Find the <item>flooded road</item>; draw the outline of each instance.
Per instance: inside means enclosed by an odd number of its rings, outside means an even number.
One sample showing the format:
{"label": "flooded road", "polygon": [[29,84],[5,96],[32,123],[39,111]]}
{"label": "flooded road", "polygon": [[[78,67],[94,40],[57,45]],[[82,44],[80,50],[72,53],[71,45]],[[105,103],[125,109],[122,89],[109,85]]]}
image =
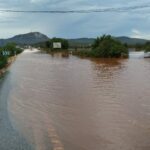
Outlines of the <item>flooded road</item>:
{"label": "flooded road", "polygon": [[[8,106],[9,116],[12,124],[15,129],[32,145],[34,150],[150,150],[150,59],[143,59],[133,58],[121,60],[117,59],[81,59],[74,56],[63,57],[59,54],[53,55],[53,56],[36,52],[28,52],[26,51],[18,57],[16,61],[11,67],[5,83],[9,89],[7,94],[8,96]],[[7,95],[2,93],[3,96]]]}

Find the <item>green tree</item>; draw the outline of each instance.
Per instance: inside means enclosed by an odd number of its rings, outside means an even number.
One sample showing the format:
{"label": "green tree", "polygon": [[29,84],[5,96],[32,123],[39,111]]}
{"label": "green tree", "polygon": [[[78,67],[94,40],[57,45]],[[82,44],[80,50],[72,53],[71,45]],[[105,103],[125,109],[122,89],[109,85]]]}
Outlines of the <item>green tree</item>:
{"label": "green tree", "polygon": [[144,47],[145,51],[146,52],[150,52],[150,42],[147,42]]}
{"label": "green tree", "polygon": [[67,50],[69,46],[68,41],[68,40],[60,38],[54,38],[50,39],[50,40],[45,42],[46,48],[51,48],[49,49],[54,50],[53,45],[54,42],[60,42],[62,46],[61,50]]}
{"label": "green tree", "polygon": [[20,48],[19,49],[15,43],[9,43],[7,44],[1,49],[9,51],[11,56],[13,56],[13,55],[21,53],[22,51]]}
{"label": "green tree", "polygon": [[98,37],[95,41],[92,47],[91,55],[95,57],[102,57],[106,58],[113,57],[128,57],[128,51],[126,46],[119,41],[116,40],[109,35],[103,35],[102,37]]}
{"label": "green tree", "polygon": [[45,42],[46,48],[50,48],[51,46],[51,41],[50,40]]}

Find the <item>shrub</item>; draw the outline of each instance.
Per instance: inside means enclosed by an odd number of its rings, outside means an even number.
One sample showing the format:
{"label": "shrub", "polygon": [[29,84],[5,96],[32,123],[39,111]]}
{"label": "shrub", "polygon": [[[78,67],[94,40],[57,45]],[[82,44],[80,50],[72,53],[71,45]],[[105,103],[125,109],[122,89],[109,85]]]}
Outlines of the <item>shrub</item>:
{"label": "shrub", "polygon": [[73,54],[78,55],[84,57],[91,57],[108,58],[115,58],[124,57],[128,57],[128,49],[126,45],[116,40],[109,35],[103,35],[102,37],[98,37],[94,42],[92,46],[92,48],[89,52],[89,50],[81,50],[73,52]]}
{"label": "shrub", "polygon": [[1,49],[9,51],[11,56],[13,56],[13,55],[21,53],[23,51],[21,49],[17,47],[15,43],[9,43],[7,44]]}
{"label": "shrub", "polygon": [[4,57],[0,56],[0,69],[4,68],[6,66],[8,62],[8,58],[6,57]]}
{"label": "shrub", "polygon": [[103,58],[118,57],[116,58],[120,57],[125,56],[127,57],[128,55],[128,51],[126,46],[120,42],[116,40],[109,35],[103,35],[103,36],[99,38],[99,37],[95,40],[94,45],[93,43],[91,54],[95,57],[105,57]]}
{"label": "shrub", "polygon": [[150,42],[147,42],[144,47],[145,51],[146,52],[150,52]]}
{"label": "shrub", "polygon": [[55,42],[59,42],[63,45],[62,46],[61,50],[67,50],[69,46],[68,41],[69,40],[58,38],[54,38],[50,39],[50,40],[45,42],[45,44],[46,48],[50,48],[52,50],[60,50],[58,49],[54,49],[53,46],[54,41]]}

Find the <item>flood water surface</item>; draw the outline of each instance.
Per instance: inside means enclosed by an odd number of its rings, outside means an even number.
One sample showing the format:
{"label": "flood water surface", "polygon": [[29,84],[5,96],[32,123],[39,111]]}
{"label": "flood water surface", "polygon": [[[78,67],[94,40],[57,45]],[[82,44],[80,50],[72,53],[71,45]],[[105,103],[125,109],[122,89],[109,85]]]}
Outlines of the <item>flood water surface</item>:
{"label": "flood water surface", "polygon": [[42,54],[38,52],[25,52],[18,57],[18,58],[11,68],[6,82],[10,84],[10,89],[8,95],[8,108],[13,127],[25,137],[27,141],[33,145],[35,150],[119,150],[150,150],[150,59],[141,59],[133,58],[121,60],[117,59],[83,59],[73,56],[63,57],[59,54],[55,55]]}

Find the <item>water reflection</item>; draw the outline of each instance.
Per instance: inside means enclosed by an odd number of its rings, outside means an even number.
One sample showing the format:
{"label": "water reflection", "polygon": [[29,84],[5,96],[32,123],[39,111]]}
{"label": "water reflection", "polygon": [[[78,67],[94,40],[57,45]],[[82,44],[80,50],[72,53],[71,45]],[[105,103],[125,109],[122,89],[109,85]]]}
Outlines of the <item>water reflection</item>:
{"label": "water reflection", "polygon": [[[91,59],[92,63],[93,74],[94,82],[95,86],[93,86],[98,88],[99,86],[105,90],[106,89],[107,89],[109,88],[105,86],[109,86],[110,91],[111,89],[111,87],[115,85],[112,84],[115,84],[115,80],[116,76],[118,78],[120,73],[122,73],[126,68],[126,66],[124,64],[129,60],[125,59]],[[106,82],[105,83],[105,84],[102,83]],[[101,87],[102,86],[104,87]]]}
{"label": "water reflection", "polygon": [[64,58],[69,58],[69,56],[70,56],[68,51],[63,51],[65,52],[54,52],[48,53],[52,56],[51,57]]}

